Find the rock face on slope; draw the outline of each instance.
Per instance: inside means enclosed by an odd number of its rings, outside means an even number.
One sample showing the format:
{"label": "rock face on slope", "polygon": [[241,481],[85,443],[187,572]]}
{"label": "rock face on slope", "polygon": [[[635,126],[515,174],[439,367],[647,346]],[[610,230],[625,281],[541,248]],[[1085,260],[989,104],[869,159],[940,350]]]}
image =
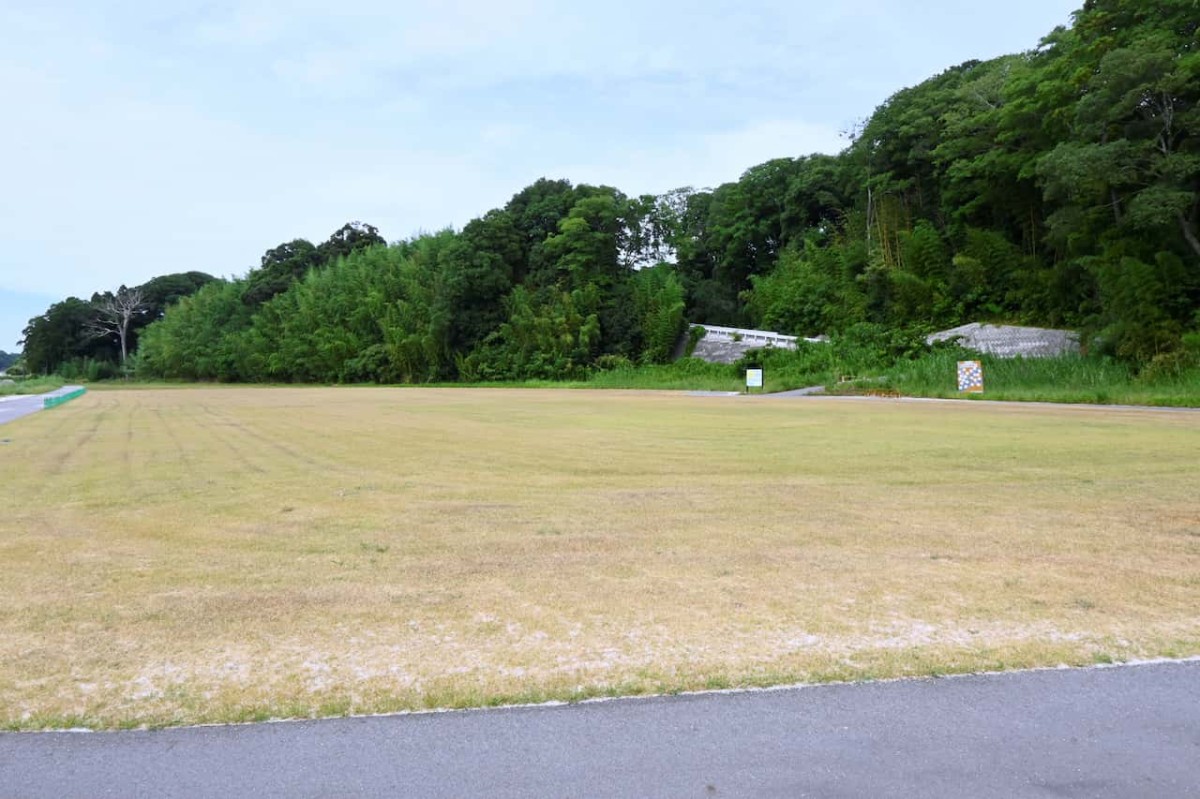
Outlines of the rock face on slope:
{"label": "rock face on slope", "polygon": [[1052,357],[1080,352],[1079,335],[1072,331],[1018,326],[992,325],[972,323],[927,336],[927,343],[957,339],[964,348],[1001,357]]}

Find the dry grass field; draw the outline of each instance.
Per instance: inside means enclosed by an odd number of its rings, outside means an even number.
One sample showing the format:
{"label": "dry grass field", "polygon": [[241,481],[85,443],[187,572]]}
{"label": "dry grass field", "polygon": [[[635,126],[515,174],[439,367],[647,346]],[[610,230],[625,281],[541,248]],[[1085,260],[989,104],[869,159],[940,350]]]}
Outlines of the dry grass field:
{"label": "dry grass field", "polygon": [[118,727],[486,704],[803,681],[888,677],[1200,654],[1200,413],[907,402],[694,397],[648,393],[537,390],[198,388],[101,392],[0,428],[0,478],[5,497],[0,536],[0,728]]}

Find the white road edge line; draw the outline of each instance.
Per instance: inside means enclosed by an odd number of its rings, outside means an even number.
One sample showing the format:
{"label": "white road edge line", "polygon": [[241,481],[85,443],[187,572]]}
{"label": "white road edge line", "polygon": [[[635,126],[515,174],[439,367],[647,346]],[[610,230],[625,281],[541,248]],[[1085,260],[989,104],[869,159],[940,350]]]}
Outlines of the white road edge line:
{"label": "white road edge line", "polygon": [[122,730],[96,730],[89,728],[74,728],[11,732],[4,735],[32,735],[69,733],[104,735],[137,732],[257,726],[267,724],[296,724],[322,721],[497,712],[525,709],[551,708],[617,702],[635,702],[668,698],[771,693],[840,686],[877,685],[911,682],[928,682],[987,677],[1014,677],[1026,674],[1050,672],[1078,672],[1200,663],[1200,655],[1180,658],[1154,658],[1079,666],[1061,665],[998,671],[968,672],[931,676],[885,678],[867,680],[785,684],[773,686],[718,689],[590,698],[572,701],[563,700],[482,707],[405,710],[381,713],[299,718],[284,718],[247,722],[222,722],[166,727],[144,727]]}

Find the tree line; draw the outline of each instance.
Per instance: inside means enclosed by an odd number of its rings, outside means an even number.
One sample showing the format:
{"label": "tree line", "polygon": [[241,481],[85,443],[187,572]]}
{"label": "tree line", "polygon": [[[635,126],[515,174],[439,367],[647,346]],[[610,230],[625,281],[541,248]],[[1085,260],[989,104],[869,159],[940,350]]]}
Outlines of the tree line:
{"label": "tree line", "polygon": [[30,320],[23,333],[22,365],[30,372],[44,374],[57,373],[69,378],[101,379],[120,375],[125,354],[136,350],[142,332],[148,325],[162,318],[169,307],[217,278],[195,271],[159,276],[140,286],[96,293],[88,300],[72,297],[51,305],[44,313]]}
{"label": "tree line", "polygon": [[[387,244],[370,225],[349,224],[320,246],[296,239],[266,252],[259,267],[235,280],[195,280],[174,304],[148,305],[132,321],[126,344],[136,370],[149,376],[230,381],[403,382],[577,377],[597,368],[668,360],[687,320],[809,335],[858,329],[927,330],[978,320],[1079,328],[1091,347],[1144,367],[1168,368],[1200,357],[1200,57],[1196,0],[1088,0],[1069,26],[1055,30],[1030,52],[962,64],[892,96],[853,131],[843,153],[771,160],[712,190],[679,189],[659,196],[628,196],[614,188],[542,179],[464,227]],[[91,336],[105,297],[86,303],[71,298],[29,324],[24,345],[28,367],[50,372],[78,357],[120,362],[120,331]]]}

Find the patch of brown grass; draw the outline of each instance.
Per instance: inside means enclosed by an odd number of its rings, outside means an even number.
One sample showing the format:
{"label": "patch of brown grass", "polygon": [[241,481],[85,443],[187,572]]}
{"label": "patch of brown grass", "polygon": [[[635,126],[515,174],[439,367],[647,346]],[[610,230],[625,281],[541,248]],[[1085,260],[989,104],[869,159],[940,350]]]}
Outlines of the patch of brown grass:
{"label": "patch of brown grass", "polygon": [[1200,653],[1200,415],[1173,412],[685,396],[627,392],[371,389],[195,389],[102,392],[6,426],[0,473],[9,502],[0,523],[0,723],[10,728],[160,724],[357,712],[829,679],[850,679]]}

